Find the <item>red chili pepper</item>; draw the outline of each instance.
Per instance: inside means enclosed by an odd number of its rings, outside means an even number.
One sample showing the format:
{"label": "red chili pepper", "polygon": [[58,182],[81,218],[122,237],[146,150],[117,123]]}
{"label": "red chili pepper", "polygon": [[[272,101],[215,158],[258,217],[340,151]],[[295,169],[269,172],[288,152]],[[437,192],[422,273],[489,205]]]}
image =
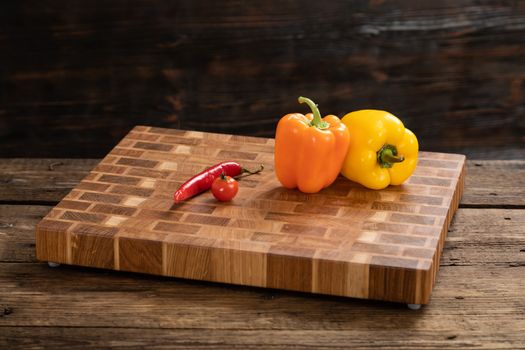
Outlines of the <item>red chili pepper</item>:
{"label": "red chili pepper", "polygon": [[211,188],[213,181],[222,174],[233,177],[239,176],[244,173],[255,174],[263,170],[263,164],[257,171],[251,171],[243,167],[239,163],[232,161],[226,161],[215,165],[194,176],[180,186],[174,195],[174,199],[175,203],[179,203]]}

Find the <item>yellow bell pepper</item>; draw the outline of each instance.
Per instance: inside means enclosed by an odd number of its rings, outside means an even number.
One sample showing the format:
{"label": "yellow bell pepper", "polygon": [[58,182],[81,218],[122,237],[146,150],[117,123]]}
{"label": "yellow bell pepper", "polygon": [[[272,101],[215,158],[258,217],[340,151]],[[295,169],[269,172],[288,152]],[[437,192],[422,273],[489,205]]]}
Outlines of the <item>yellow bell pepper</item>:
{"label": "yellow bell pepper", "polygon": [[409,178],[416,168],[418,153],[418,142],[416,137],[409,129],[405,128],[402,122],[395,116],[385,111],[377,110],[362,110],[348,113],[341,120],[347,127],[350,133],[350,145],[341,171],[342,175],[351,180],[357,182],[370,189],[382,189],[390,185],[399,185]]}

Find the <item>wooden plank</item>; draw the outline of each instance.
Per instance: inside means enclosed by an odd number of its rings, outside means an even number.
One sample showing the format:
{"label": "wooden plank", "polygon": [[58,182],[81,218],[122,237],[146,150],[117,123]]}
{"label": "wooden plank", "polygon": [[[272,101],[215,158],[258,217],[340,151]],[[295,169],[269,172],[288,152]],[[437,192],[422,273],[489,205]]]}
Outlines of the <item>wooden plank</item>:
{"label": "wooden plank", "polygon": [[[40,201],[57,203],[93,169],[100,160],[94,159],[8,159],[0,159],[0,183],[5,184],[0,192],[0,202],[31,202]],[[461,205],[473,206],[508,207],[525,205],[525,160],[467,160],[467,173],[464,193],[462,198]]]}
{"label": "wooden plank", "polygon": [[452,330],[437,332],[431,330],[401,329],[395,332],[376,328],[368,330],[353,329],[335,330],[317,330],[313,329],[297,330],[279,330],[269,331],[249,330],[163,329],[159,328],[144,330],[140,328],[94,328],[86,327],[70,328],[48,327],[6,327],[2,329],[4,338],[0,337],[0,346],[11,349],[46,348],[55,349],[70,349],[74,347],[89,349],[113,348],[118,349],[142,348],[155,349],[186,349],[190,348],[201,349],[291,349],[348,349],[349,347],[361,349],[448,349],[482,348],[493,349],[519,349],[524,347],[523,337],[519,330],[507,333],[505,329],[488,333],[471,329],[468,333]]}
{"label": "wooden plank", "polygon": [[22,159],[11,158],[7,159],[0,159],[0,182],[2,189],[0,192],[0,202],[14,201],[27,202],[37,201],[50,202],[57,202],[70,192],[72,188],[78,184],[100,160],[94,159]]}
{"label": "wooden plank", "polygon": [[[376,107],[386,109],[401,117],[420,138],[426,149],[437,151],[491,147],[523,147],[523,91],[525,51],[523,45],[525,9],[520,2],[507,0],[495,3],[470,0],[443,3],[412,1],[373,2],[365,1],[302,4],[267,0],[263,4],[180,1],[116,1],[110,7],[101,2],[69,6],[69,1],[46,1],[34,4],[18,1],[5,5],[3,13],[8,13],[0,30],[0,51],[10,53],[0,58],[6,83],[0,102],[3,119],[1,156],[100,157],[139,120],[160,126],[244,134],[272,136],[277,118],[286,113],[300,110],[295,101],[296,94],[305,91],[319,103],[323,112],[341,115],[352,109]],[[113,30],[112,23],[118,23],[118,30]]]}
{"label": "wooden plank", "polygon": [[465,190],[462,203],[467,205],[486,206],[525,206],[525,150],[522,150],[521,160],[475,160],[468,162],[467,177],[466,176]]}
{"label": "wooden plank", "polygon": [[0,262],[36,262],[35,247],[35,229],[37,224],[52,208],[48,206],[38,206],[16,205],[12,206],[6,205],[0,205]]}
{"label": "wooden plank", "polygon": [[[66,267],[51,269],[44,264],[4,263],[0,265],[1,307],[10,309],[10,313],[0,318],[0,331],[7,327],[95,327],[151,329],[159,328],[205,330],[265,330],[270,334],[278,334],[279,330],[320,330],[329,332],[353,330],[375,336],[377,331],[384,332],[381,341],[393,340],[399,332],[410,331],[423,336],[413,338],[424,344],[426,340],[442,340],[445,335],[455,335],[460,341],[477,341],[480,334],[496,337],[506,335],[502,340],[524,330],[525,324],[523,289],[523,281],[517,277],[525,273],[525,267],[480,266],[448,266],[442,268],[431,303],[418,312],[409,311],[404,305],[383,303],[353,299],[270,291],[259,289],[191,282],[143,275],[139,276],[116,272],[102,272],[97,270]],[[362,340],[349,337],[347,341],[349,345]],[[514,340],[525,341],[522,334]]]}

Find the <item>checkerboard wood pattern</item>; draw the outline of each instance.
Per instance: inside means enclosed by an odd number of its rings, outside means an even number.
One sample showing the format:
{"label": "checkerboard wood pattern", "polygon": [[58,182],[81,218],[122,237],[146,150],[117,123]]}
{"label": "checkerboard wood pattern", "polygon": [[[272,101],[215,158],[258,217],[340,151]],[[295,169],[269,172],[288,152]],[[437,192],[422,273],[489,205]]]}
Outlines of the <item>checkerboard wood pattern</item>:
{"label": "checkerboard wood pattern", "polygon": [[[318,194],[308,194],[282,188],[274,175],[273,162],[274,139],[259,138],[137,126],[38,224],[36,232],[37,259],[68,264],[263,287],[363,298],[421,304],[428,303],[439,266],[439,261],[448,227],[460,200],[464,182],[465,159],[463,155],[422,152],[416,171],[406,184],[379,191],[370,190],[342,178]],[[209,166],[225,160],[237,160],[247,167],[257,168],[261,164],[266,165],[263,173],[241,179],[239,193],[232,202],[219,203],[208,192],[178,205],[173,204],[172,194],[185,180]]]}

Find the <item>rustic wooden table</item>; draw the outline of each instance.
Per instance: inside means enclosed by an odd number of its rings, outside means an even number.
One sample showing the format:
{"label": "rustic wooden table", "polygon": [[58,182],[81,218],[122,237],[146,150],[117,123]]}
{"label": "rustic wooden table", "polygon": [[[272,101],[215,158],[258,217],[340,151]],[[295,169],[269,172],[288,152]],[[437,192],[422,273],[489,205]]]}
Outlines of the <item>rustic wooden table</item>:
{"label": "rustic wooden table", "polygon": [[215,349],[304,348],[316,349],[333,348],[525,348],[525,160],[497,160],[469,161],[464,196],[449,232],[436,285],[429,305],[418,311],[410,311],[405,305],[242,287],[66,266],[53,269],[35,259],[34,225],[96,164],[98,160],[62,159],[0,159],[0,348],[99,348],[108,346],[126,348],[211,348]]}

